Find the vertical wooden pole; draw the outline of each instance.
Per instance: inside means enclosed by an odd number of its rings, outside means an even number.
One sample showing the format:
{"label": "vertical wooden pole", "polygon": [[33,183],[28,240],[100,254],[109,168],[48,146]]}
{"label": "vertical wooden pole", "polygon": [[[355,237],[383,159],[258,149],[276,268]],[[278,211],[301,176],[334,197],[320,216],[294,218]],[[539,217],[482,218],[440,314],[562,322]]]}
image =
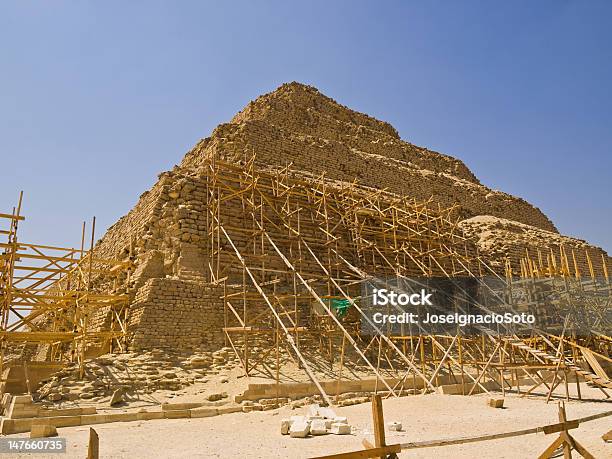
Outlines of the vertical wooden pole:
{"label": "vertical wooden pole", "polygon": [[89,428],[89,437],[88,452],[87,459],[99,459],[99,438],[97,432],[93,428]]}
{"label": "vertical wooden pole", "polygon": [[276,381],[276,403],[277,407],[279,406],[280,386],[280,348],[279,350],[280,344],[280,334],[279,325],[277,321],[275,335],[276,369],[275,377]]}
{"label": "vertical wooden pole", "polygon": [[379,336],[378,340],[379,344],[378,349],[377,358],[376,373],[377,375],[375,383],[375,387],[374,391],[376,395],[378,388],[378,384],[379,380],[378,373],[380,369],[381,352],[382,348],[382,340]]}
{"label": "vertical wooden pole", "polygon": [[461,336],[459,336],[458,339],[458,349],[459,357],[458,355],[461,374],[462,394],[463,395],[465,395],[465,375],[463,359],[462,340]]}
{"label": "vertical wooden pole", "polygon": [[[569,441],[568,443],[569,437],[566,429],[561,434],[564,438],[563,447],[564,459],[572,459],[571,448]],[[559,422],[563,423],[567,422],[564,402],[559,402]]]}
{"label": "vertical wooden pole", "polygon": [[[375,394],[372,399],[372,407],[375,447],[382,447],[386,446],[385,439],[384,420],[382,403],[382,399],[380,394]],[[380,457],[380,459],[385,459],[384,457]]]}
{"label": "vertical wooden pole", "polygon": [[96,218],[95,215],[92,220],[92,227],[90,245],[88,264],[88,269],[85,304],[82,308],[81,343],[79,369],[80,379],[83,379],[85,367],[86,339],[88,315],[87,306],[89,303],[89,293],[92,287],[92,282],[93,254],[95,234]]}
{"label": "vertical wooden pole", "polygon": [[31,387],[29,375],[28,365],[27,361],[26,363],[25,361],[23,366],[24,368],[24,374],[27,388],[28,394],[29,395],[31,395]]}
{"label": "vertical wooden pole", "polygon": [[339,400],[340,391],[340,387],[344,362],[345,345],[346,341],[346,337],[344,334],[342,338],[341,352],[340,361],[340,365],[337,382],[336,391],[336,396],[335,400],[337,404]]}

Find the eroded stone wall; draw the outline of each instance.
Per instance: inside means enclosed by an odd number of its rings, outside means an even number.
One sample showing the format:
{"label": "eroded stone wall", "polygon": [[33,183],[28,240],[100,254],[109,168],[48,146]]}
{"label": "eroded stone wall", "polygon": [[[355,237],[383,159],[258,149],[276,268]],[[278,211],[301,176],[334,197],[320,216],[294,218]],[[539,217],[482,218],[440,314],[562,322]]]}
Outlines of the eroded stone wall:
{"label": "eroded stone wall", "polygon": [[132,334],[131,350],[159,348],[185,349],[203,347],[214,349],[223,346],[223,287],[202,282],[187,281],[176,279],[166,279],[154,278],[146,281],[139,290],[131,307],[129,326]]}
{"label": "eroded stone wall", "polygon": [[561,267],[561,251],[563,250],[568,259],[569,270],[574,274],[576,267],[583,276],[590,276],[589,261],[597,277],[602,277],[605,272],[603,267],[606,262],[608,271],[612,274],[612,260],[602,248],[590,245],[586,241],[543,230],[539,228],[508,220],[489,216],[480,216],[462,221],[459,225],[466,235],[475,241],[483,258],[491,265],[498,268],[504,267],[505,259],[509,259],[515,272],[520,272],[520,260],[528,256],[537,264],[541,263],[544,267],[548,266],[548,254],[554,254],[557,265]]}

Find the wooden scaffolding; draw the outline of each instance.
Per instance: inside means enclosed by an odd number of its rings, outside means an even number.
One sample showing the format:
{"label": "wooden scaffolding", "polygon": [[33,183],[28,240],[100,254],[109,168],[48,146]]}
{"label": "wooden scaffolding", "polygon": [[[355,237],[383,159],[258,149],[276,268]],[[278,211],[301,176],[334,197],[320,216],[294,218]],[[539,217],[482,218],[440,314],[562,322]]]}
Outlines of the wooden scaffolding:
{"label": "wooden scaffolding", "polygon": [[[557,384],[574,382],[589,381],[605,392],[612,384],[599,362],[609,363],[610,336],[591,333],[587,339],[567,333],[549,334],[535,330],[529,337],[485,332],[479,337],[451,334],[433,335],[413,330],[405,334],[390,333],[372,323],[360,305],[362,282],[390,277],[470,277],[479,281],[487,275],[503,282],[503,294],[512,297],[512,289],[545,274],[551,283],[567,286],[570,275],[579,284],[578,289],[591,289],[605,294],[598,308],[610,308],[610,283],[604,259],[602,276],[583,279],[580,272],[569,272],[567,255],[558,265],[553,253],[550,270],[534,272],[534,262],[522,260],[520,273],[514,273],[508,264],[505,273],[494,270],[480,257],[474,244],[462,236],[454,208],[443,209],[431,202],[418,202],[380,190],[294,172],[291,167],[263,170],[256,168],[254,156],[237,165],[211,158],[200,172],[207,183],[208,234],[207,243],[209,281],[224,284],[224,330],[227,341],[239,358],[246,374],[273,378],[279,383],[283,356],[301,367],[328,403],[332,401],[319,380],[331,378],[339,382],[357,369],[376,378],[378,389],[390,396],[401,395],[406,385],[423,392],[434,390],[442,379],[461,385],[461,393],[490,392],[491,384],[501,390],[520,390],[526,379],[533,385],[527,392],[546,386],[549,399]],[[336,299],[350,304],[349,313],[342,317],[331,305]],[[376,331],[372,336],[363,333],[363,321]]]}
{"label": "wooden scaffolding", "polygon": [[127,312],[129,300],[126,289],[132,267],[131,261],[118,261],[96,257],[94,249],[95,217],[92,224],[90,246],[85,250],[85,223],[83,224],[80,248],[68,248],[27,243],[18,240],[18,226],[25,218],[21,213],[23,192],[18,203],[11,213],[0,213],[0,222],[4,222],[0,230],[4,240],[0,244],[0,304],[2,313],[0,333],[0,375],[6,365],[33,362],[78,362],[82,370],[87,354],[125,349]]}

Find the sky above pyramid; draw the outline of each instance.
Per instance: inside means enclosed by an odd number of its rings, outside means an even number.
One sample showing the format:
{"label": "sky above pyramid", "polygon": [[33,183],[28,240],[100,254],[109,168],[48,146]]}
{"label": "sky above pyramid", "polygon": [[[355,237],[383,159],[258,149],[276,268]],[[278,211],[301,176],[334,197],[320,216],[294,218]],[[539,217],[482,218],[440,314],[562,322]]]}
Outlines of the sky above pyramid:
{"label": "sky above pyramid", "polygon": [[6,211],[16,202],[18,189],[26,190],[24,239],[78,245],[81,221],[97,214],[99,234],[133,206],[141,192],[152,185],[160,171],[172,168],[199,138],[207,136],[217,124],[228,121],[250,100],[286,81],[301,80],[355,109],[393,123],[403,139],[460,158],[487,185],[523,197],[549,215],[562,233],[574,235],[612,249],[610,192],[612,96],[608,83],[612,78],[610,52],[609,3],[561,4],[554,2],[508,6],[473,4],[443,6],[390,4],[373,16],[365,5],[339,2],[326,6],[325,14],[311,6],[293,7],[278,3],[255,7],[248,2],[209,6],[187,2],[171,13],[163,3],[152,4],[143,15],[140,7],[127,5],[120,16],[101,5],[36,5],[17,3],[2,6],[0,40],[20,43],[5,50],[0,77],[0,134],[4,176],[0,184],[0,207]]}

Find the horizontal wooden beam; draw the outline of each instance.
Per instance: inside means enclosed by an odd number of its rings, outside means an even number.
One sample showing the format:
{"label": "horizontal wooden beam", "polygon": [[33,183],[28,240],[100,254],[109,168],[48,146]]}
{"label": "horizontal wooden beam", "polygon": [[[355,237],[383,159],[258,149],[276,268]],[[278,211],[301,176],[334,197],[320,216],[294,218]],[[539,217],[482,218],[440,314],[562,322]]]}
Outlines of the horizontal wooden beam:
{"label": "horizontal wooden beam", "polygon": [[16,216],[16,215],[0,213],[0,218],[15,219],[16,219],[20,221],[26,220],[24,216]]}
{"label": "horizontal wooden beam", "polygon": [[374,448],[351,452],[320,456],[313,457],[312,459],[363,459],[379,457],[384,457],[389,454],[401,452],[401,444],[395,444],[387,446]]}
{"label": "horizontal wooden beam", "polygon": [[84,335],[82,333],[70,332],[43,332],[21,331],[19,332],[0,332],[0,340],[4,340],[14,342],[42,342],[46,343],[63,342],[68,342],[81,339],[84,337],[88,339],[95,338],[109,338],[122,336],[123,332],[118,331],[98,332],[91,332]]}
{"label": "horizontal wooden beam", "polygon": [[[237,326],[235,327],[224,327],[223,330],[230,333],[233,332],[274,332],[277,330],[274,328],[255,327],[249,326],[241,327]],[[286,327],[287,331],[300,332],[304,332],[309,329],[306,327]]]}

